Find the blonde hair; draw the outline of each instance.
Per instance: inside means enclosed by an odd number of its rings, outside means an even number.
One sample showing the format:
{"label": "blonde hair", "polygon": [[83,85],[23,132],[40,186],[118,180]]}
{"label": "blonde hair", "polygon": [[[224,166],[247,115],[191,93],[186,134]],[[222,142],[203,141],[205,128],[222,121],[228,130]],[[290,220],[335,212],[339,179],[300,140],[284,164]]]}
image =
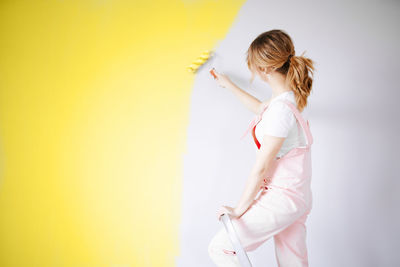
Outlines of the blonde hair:
{"label": "blonde hair", "polygon": [[251,44],[247,51],[247,64],[252,74],[251,82],[254,80],[255,72],[259,73],[261,67],[265,68],[270,67],[274,70],[286,76],[286,82],[294,93],[297,105],[300,112],[307,106],[307,98],[311,93],[313,80],[309,75],[313,76],[314,66],[314,61],[303,56],[305,52],[305,50],[301,56],[295,56],[295,51],[293,43],[289,35],[285,32],[278,29],[274,29],[260,34]]}

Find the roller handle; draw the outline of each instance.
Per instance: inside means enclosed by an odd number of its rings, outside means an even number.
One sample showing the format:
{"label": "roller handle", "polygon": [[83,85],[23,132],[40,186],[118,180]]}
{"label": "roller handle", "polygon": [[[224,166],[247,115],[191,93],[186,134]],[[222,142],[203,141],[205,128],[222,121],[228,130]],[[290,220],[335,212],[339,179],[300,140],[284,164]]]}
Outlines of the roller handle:
{"label": "roller handle", "polygon": [[217,79],[217,77],[214,71],[215,69],[214,68],[210,70],[210,72],[214,77],[214,79]]}

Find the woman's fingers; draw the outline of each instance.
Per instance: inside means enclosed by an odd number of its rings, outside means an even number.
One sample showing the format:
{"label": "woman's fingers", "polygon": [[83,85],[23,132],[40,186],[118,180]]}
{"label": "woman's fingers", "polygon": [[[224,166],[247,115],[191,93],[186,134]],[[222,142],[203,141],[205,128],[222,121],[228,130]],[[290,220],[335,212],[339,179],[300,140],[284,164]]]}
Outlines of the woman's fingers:
{"label": "woman's fingers", "polygon": [[217,82],[218,85],[222,87],[227,88],[231,83],[231,82],[228,76],[224,74],[220,73],[218,73],[214,68],[210,70],[210,72],[214,77],[214,78]]}
{"label": "woman's fingers", "polygon": [[215,68],[212,68],[210,71],[211,74],[213,75],[214,79],[217,79],[219,74],[216,72]]}

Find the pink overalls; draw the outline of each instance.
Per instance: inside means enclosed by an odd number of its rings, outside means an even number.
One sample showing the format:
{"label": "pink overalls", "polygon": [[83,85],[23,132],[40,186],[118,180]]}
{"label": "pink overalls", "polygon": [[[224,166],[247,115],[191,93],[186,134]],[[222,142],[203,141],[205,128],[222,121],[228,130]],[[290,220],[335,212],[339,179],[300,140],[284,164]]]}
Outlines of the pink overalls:
{"label": "pink overalls", "polygon": [[[304,120],[297,108],[289,101],[282,99],[291,109],[306,134],[307,145],[303,147],[297,147],[291,150],[280,158],[275,158],[264,179],[265,184],[262,188],[262,192],[258,196],[247,211],[239,218],[231,219],[239,239],[245,251],[253,251],[270,238],[274,237],[276,259],[279,267],[303,267],[308,266],[308,257],[306,243],[306,228],[305,223],[312,206],[311,176],[312,172],[311,155],[311,145],[313,141],[308,122]],[[240,266],[225,228],[222,227],[211,240],[208,247],[209,256],[218,267]],[[245,136],[252,127],[252,136],[259,150],[260,144],[255,135],[255,128],[262,117],[260,113],[250,124]],[[269,107],[267,106],[263,112]]]}

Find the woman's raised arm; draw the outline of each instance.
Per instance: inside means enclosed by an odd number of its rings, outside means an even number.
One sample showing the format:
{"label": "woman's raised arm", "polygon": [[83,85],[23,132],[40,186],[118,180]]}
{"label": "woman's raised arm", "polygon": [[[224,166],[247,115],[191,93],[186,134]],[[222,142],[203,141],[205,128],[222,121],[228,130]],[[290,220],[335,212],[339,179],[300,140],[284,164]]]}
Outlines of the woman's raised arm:
{"label": "woman's raised arm", "polygon": [[256,114],[260,114],[268,103],[269,103],[270,99],[266,100],[268,101],[263,102],[258,99],[245,91],[232,82],[226,87],[229,89],[237,96],[242,104],[251,111]]}
{"label": "woman's raised arm", "polygon": [[260,114],[263,110],[265,106],[269,103],[270,99],[264,102],[262,102],[258,99],[237,86],[236,84],[231,81],[227,75],[219,73],[214,69],[213,72],[215,74],[217,83],[222,87],[227,88],[233,92],[239,99],[242,104],[251,111],[256,114]]}

